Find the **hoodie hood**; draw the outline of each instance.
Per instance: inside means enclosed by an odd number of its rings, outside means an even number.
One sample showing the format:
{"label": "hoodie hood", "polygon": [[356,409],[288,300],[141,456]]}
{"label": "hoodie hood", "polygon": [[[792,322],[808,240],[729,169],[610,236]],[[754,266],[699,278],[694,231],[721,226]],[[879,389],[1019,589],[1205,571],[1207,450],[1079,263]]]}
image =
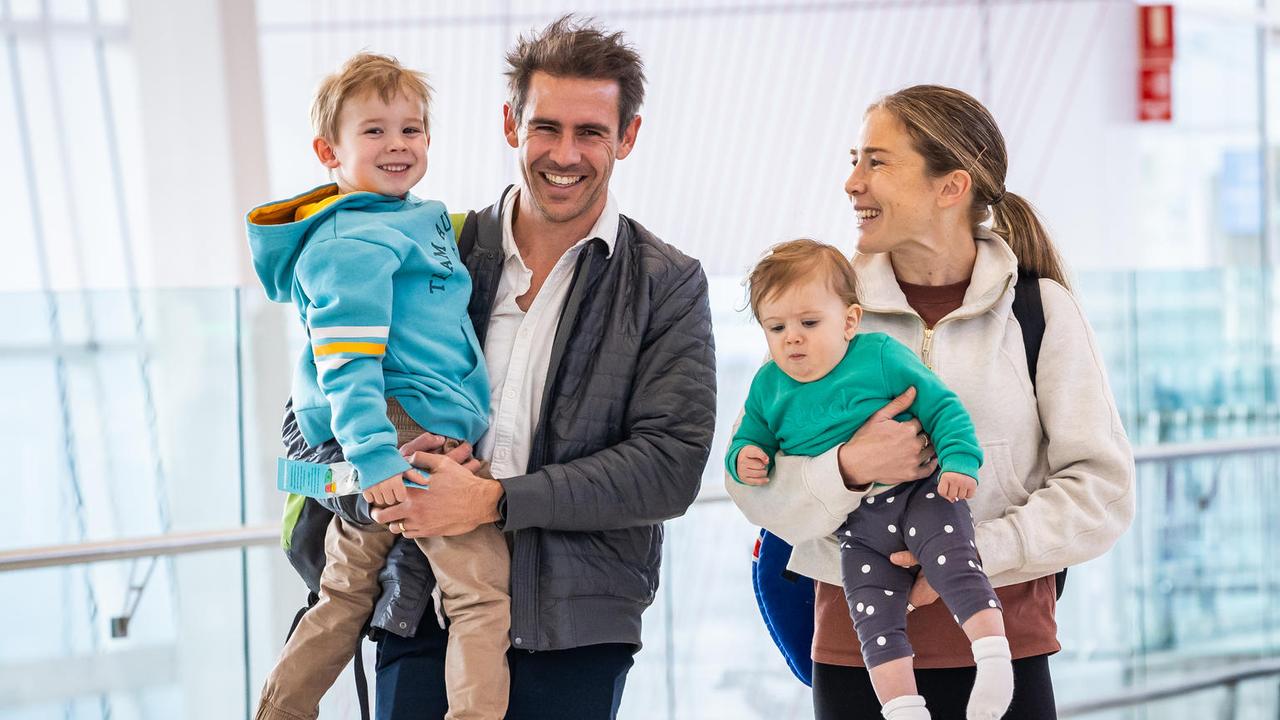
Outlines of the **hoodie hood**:
{"label": "hoodie hood", "polygon": [[285,200],[265,204],[251,210],[246,217],[248,239],[254,269],[269,298],[276,302],[290,302],[294,275],[294,268],[302,248],[316,227],[330,219],[337,208],[353,209],[370,207],[384,203],[394,207],[401,207],[403,199],[364,192],[358,192],[341,195],[336,184],[330,183]]}

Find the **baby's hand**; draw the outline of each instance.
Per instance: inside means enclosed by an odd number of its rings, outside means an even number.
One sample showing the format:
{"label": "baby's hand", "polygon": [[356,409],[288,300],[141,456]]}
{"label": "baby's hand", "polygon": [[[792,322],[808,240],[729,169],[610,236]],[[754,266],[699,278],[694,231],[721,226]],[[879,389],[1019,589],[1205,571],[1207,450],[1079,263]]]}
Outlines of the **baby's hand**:
{"label": "baby's hand", "polygon": [[363,497],[370,505],[382,507],[393,505],[406,500],[408,496],[402,472],[372,486],[363,492]]}
{"label": "baby's hand", "polygon": [[977,482],[974,478],[961,473],[950,472],[943,472],[938,482],[938,493],[953,503],[960,499],[969,500],[976,494]]}
{"label": "baby's hand", "polygon": [[769,480],[767,472],[770,458],[766,452],[756,446],[748,445],[742,448],[737,456],[736,465],[737,474],[740,481],[749,485],[758,486],[766,484]]}

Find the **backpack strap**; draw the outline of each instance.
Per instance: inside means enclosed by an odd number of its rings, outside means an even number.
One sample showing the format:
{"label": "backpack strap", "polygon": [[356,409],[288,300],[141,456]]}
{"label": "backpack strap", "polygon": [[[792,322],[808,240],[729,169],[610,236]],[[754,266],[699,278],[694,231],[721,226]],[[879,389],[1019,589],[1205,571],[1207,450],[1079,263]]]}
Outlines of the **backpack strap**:
{"label": "backpack strap", "polygon": [[[1036,383],[1038,359],[1045,330],[1044,311],[1039,286],[1039,278],[1034,272],[1019,269],[1012,311],[1021,328],[1030,380],[1034,391]],[[1060,599],[1064,591],[1067,573],[1065,568],[1055,575],[1056,598]]]}
{"label": "backpack strap", "polygon": [[[368,623],[366,623],[357,640],[353,662],[353,670],[356,688],[356,694],[359,707],[361,720],[367,720],[371,719],[368,685],[363,659],[363,641],[369,629]],[[286,637],[286,644],[293,635],[304,614],[318,603],[318,594],[314,592],[309,592],[306,606],[300,609],[296,614]]]}
{"label": "backpack strap", "polygon": [[363,650],[364,632],[357,640],[353,662],[353,670],[355,678],[357,697],[361,720],[371,720],[370,710],[369,693],[363,658]]}
{"label": "backpack strap", "polygon": [[1021,328],[1030,380],[1034,391],[1036,382],[1038,358],[1045,330],[1045,323],[1043,307],[1039,286],[1039,278],[1034,272],[1019,269],[1012,311]]}
{"label": "backpack strap", "polygon": [[305,613],[318,602],[318,594],[314,592],[309,591],[306,605],[297,611],[286,636],[286,644],[292,636]]}

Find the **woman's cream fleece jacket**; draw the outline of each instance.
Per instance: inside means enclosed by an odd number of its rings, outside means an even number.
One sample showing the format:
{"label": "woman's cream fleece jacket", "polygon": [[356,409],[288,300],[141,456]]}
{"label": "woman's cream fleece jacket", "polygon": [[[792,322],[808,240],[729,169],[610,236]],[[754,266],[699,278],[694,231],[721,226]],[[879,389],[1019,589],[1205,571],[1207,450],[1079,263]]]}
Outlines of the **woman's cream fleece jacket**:
{"label": "woman's cream fleece jacket", "polygon": [[[984,456],[977,493],[970,503],[976,525],[976,540],[985,570],[995,587],[1025,582],[1099,556],[1109,549],[1130,524],[1134,511],[1134,461],[1091,330],[1075,298],[1056,281],[1040,280],[1046,327],[1038,362],[1036,387],[1030,384],[1021,329],[1011,311],[1018,261],[1006,243],[984,230],[977,239],[977,260],[962,306],[936,323],[927,363],[960,398],[973,419]],[[749,487],[726,477],[726,490],[749,519],[796,546],[788,569],[834,585],[840,584],[839,555],[833,533],[867,493],[846,490],[838,468],[838,447],[816,457],[778,455],[769,484]],[[920,354],[924,339],[924,323],[900,290],[887,253],[854,257],[865,312],[860,332],[885,332]]]}

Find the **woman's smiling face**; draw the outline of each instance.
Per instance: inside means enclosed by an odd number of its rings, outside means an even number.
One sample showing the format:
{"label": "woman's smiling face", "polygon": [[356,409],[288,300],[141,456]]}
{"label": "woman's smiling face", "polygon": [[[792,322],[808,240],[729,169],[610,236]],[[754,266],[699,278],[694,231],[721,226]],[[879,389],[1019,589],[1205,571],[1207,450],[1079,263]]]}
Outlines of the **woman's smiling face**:
{"label": "woman's smiling face", "polygon": [[934,228],[934,199],[937,181],[926,173],[925,159],[913,146],[913,142],[904,125],[890,112],[882,108],[875,108],[866,115],[859,134],[858,145],[850,151],[854,167],[844,187],[857,214],[858,250],[863,253],[878,253],[891,251],[903,242],[928,233]]}

